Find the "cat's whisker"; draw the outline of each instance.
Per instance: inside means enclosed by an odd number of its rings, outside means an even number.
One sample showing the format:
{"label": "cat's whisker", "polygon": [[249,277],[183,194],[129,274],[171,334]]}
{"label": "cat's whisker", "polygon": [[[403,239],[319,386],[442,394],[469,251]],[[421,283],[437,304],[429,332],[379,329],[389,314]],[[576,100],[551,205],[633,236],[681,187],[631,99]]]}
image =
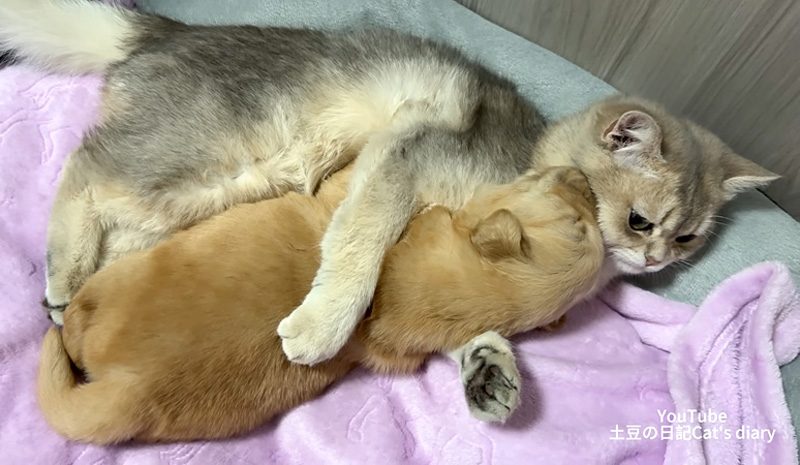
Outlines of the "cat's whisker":
{"label": "cat's whisker", "polygon": [[691,262],[689,259],[680,259],[675,262],[675,263],[680,265],[686,269],[694,269],[696,266],[696,264]]}
{"label": "cat's whisker", "polygon": [[717,215],[713,215],[709,217],[709,219],[712,224],[720,224],[727,225],[731,224],[735,221],[734,220],[728,217]]}
{"label": "cat's whisker", "polygon": [[726,223],[718,221],[712,221],[709,230],[716,228],[720,226],[724,227],[728,227],[732,225],[734,223]]}
{"label": "cat's whisker", "polygon": [[713,214],[715,215],[711,215],[710,218],[718,218],[728,220],[732,220],[732,218],[723,215],[717,214]]}
{"label": "cat's whisker", "polygon": [[709,218],[709,220],[712,224],[732,224],[733,220],[729,218],[718,218],[713,217]]}
{"label": "cat's whisker", "polygon": [[692,268],[683,263],[677,262],[674,264],[678,265],[678,268],[677,268],[679,272],[690,271]]}

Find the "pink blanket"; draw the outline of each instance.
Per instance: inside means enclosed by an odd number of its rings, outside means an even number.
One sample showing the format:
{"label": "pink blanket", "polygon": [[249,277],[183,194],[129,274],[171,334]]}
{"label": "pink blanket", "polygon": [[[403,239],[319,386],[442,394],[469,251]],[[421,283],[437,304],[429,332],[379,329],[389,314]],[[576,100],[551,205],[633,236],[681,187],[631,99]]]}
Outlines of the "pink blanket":
{"label": "pink blanket", "polygon": [[442,357],[434,358],[416,376],[393,378],[358,371],[320,397],[242,438],[208,443],[93,447],[65,442],[47,427],[37,407],[34,392],[40,340],[49,324],[39,305],[44,290],[44,243],[46,223],[61,165],[95,115],[98,98],[98,79],[45,76],[17,66],[0,71],[0,230],[0,432],[0,464],[151,464],[320,464],[539,464],[702,464],[797,464],[795,441],[777,367],[793,359],[800,349],[800,302],[786,268],[770,262],[744,271],[728,280],[698,308],[666,300],[626,284],[614,286],[597,299],[571,311],[567,328],[554,334],[531,333],[517,339],[524,379],[523,406],[506,426],[481,424],[468,416],[455,366]]}

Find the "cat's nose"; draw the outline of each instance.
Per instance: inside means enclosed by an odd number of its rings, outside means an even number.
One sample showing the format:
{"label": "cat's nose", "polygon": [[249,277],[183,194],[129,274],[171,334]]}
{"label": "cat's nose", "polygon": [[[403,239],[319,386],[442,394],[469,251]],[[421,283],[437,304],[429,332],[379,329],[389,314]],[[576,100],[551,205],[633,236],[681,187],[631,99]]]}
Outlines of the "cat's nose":
{"label": "cat's nose", "polygon": [[645,256],[646,260],[645,265],[648,266],[654,266],[659,264],[661,262],[649,256]]}

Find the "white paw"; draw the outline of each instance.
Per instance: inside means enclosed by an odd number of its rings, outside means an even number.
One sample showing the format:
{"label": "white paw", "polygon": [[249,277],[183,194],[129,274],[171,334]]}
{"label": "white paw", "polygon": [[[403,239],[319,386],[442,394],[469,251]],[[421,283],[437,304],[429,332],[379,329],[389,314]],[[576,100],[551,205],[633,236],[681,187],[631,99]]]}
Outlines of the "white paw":
{"label": "white paw", "polygon": [[61,310],[49,310],[49,317],[51,320],[56,326],[63,327],[63,311]]}
{"label": "white paw", "polygon": [[66,308],[66,304],[64,305],[52,305],[46,296],[41,303],[48,315],[48,318],[56,325],[63,328],[63,313]]}
{"label": "white paw", "polygon": [[466,400],[472,416],[482,421],[493,422],[505,422],[520,404],[520,385],[521,377],[516,365],[516,360],[506,341],[497,336],[498,340],[474,340],[470,347],[464,354],[461,364],[461,375],[464,386]]}
{"label": "white paw", "polygon": [[282,339],[282,349],[288,359],[295,363],[306,365],[313,365],[327,360],[335,356],[348,341],[355,327],[363,313],[363,309],[357,308],[354,302],[347,302],[351,305],[342,305],[342,300],[325,298],[325,294],[314,289],[306,298],[302,305],[281,321],[277,330],[278,334]]}
{"label": "white paw", "polygon": [[47,279],[45,290],[45,298],[42,304],[49,308],[66,307],[70,299],[66,292],[54,288],[58,287],[52,284],[50,276]]}

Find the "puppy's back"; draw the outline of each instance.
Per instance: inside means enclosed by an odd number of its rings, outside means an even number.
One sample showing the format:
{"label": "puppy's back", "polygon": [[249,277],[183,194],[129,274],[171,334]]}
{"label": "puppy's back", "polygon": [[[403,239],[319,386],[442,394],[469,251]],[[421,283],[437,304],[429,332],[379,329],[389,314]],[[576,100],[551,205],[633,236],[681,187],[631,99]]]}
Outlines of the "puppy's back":
{"label": "puppy's back", "polygon": [[[237,206],[150,249],[129,255],[91,277],[65,312],[63,339],[50,337],[50,346],[66,348],[43,353],[43,366],[68,367],[65,372],[40,371],[40,393],[47,398],[41,404],[52,425],[69,438],[104,444],[134,438],[146,440],[175,440],[225,437],[251,428],[313,395],[352,368],[352,361],[341,359],[313,367],[291,364],[284,358],[276,332],[278,322],[303,301],[319,263],[318,245],[334,209],[345,193],[349,171],[336,173],[316,198],[292,193],[281,198]],[[90,390],[96,396],[108,395],[108,399],[98,398],[95,404],[135,406],[135,413],[109,410],[107,415],[86,416],[80,402],[64,402]],[[69,357],[87,373],[89,384],[81,385],[68,371]],[[89,387],[123,386],[103,393]],[[79,430],[72,427],[83,417],[88,423]]]}

